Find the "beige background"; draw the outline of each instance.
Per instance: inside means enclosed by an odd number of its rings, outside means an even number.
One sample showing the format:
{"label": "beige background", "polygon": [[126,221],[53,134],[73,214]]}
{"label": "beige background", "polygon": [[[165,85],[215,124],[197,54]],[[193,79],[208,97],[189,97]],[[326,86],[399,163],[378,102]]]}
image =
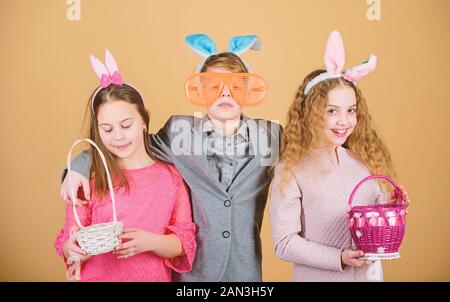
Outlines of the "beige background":
{"label": "beige background", "polygon": [[[365,15],[369,6],[365,0],[283,0],[273,1],[251,0],[137,1],[81,0],[81,21],[70,21],[65,17],[68,6],[65,0],[0,0],[0,84],[1,90],[0,147],[0,193],[1,197],[0,224],[0,281],[65,281],[64,268],[53,247],[54,239],[64,220],[64,204],[59,197],[59,178],[70,144],[79,137],[87,99],[97,80],[88,60],[89,52],[103,58],[106,46],[115,54],[124,78],[140,88],[152,113],[151,130],[157,131],[171,114],[192,114],[196,109],[187,102],[183,94],[183,81],[202,59],[186,47],[183,36],[192,33],[208,33],[216,42],[220,50],[225,50],[229,38],[234,35],[257,34],[262,38],[262,51],[244,54],[246,61],[253,66],[254,71],[266,77],[270,86],[269,96],[261,106],[244,111],[249,116],[277,120],[284,124],[287,109],[303,77],[314,68],[321,67],[323,48],[329,32],[337,28],[343,35],[347,51],[347,67],[358,64],[372,52],[379,56],[379,65],[374,73],[360,82],[378,129],[390,148],[398,171],[398,181],[408,189],[413,203],[408,219],[408,230],[401,252],[403,259],[385,263],[385,279],[389,281],[450,281],[449,206],[448,190],[450,186],[449,60],[450,48],[450,0],[382,0],[381,21],[369,21]],[[268,214],[263,227],[264,263],[264,281],[289,281],[293,265],[277,260],[274,256]]]}

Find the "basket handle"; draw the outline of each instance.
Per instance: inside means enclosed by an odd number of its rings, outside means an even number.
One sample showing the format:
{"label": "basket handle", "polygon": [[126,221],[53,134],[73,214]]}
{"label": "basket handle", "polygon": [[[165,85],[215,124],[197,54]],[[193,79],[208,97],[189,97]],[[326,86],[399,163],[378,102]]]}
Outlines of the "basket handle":
{"label": "basket handle", "polygon": [[362,184],[370,180],[375,179],[384,179],[386,180],[394,186],[396,193],[397,199],[400,198],[401,200],[401,204],[404,205],[405,203],[403,195],[400,189],[396,183],[390,178],[386,176],[382,175],[370,175],[359,182],[355,188],[353,190],[349,198],[349,206],[351,209],[352,205],[353,199],[357,191]]}
{"label": "basket handle", "polygon": [[86,228],[81,224],[76,208],[75,199],[76,201],[76,195],[73,189],[72,183],[71,170],[71,157],[72,151],[76,145],[82,142],[87,142],[95,147],[100,155],[101,159],[106,171],[109,190],[112,202],[113,216],[114,223],[118,222],[117,221],[115,205],[115,197],[111,178],[109,170],[103,153],[100,149],[92,140],[88,139],[79,139],[75,141],[69,151],[67,159],[67,166],[68,172],[67,174],[69,182],[70,190],[70,195],[72,199],[73,208],[73,212],[77,223],[80,228]]}

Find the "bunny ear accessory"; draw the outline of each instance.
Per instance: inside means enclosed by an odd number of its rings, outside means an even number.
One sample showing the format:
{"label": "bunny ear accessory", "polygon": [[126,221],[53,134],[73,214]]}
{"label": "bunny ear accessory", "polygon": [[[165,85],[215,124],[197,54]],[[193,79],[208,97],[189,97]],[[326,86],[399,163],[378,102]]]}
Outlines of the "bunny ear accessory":
{"label": "bunny ear accessory", "polygon": [[191,49],[195,52],[201,56],[206,59],[208,57],[216,53],[216,45],[214,41],[208,36],[204,34],[192,34],[194,35],[190,35],[185,38],[186,42]]}
{"label": "bunny ear accessory", "polygon": [[[91,54],[90,57],[90,62],[93,69],[97,76],[100,80],[100,85],[94,93],[91,99],[91,109],[94,114],[94,100],[96,96],[100,90],[108,87],[112,84],[119,85],[123,85],[124,82],[119,72],[118,66],[116,61],[109,50],[106,48],[105,55],[105,64],[100,61],[100,60]],[[134,87],[130,83],[125,83],[138,91],[142,99],[142,94]]]}
{"label": "bunny ear accessory", "polygon": [[361,64],[346,70],[343,76],[346,80],[355,82],[358,81],[370,73],[376,68],[377,58],[376,56],[372,54],[367,61]]}
{"label": "bunny ear accessory", "polygon": [[[188,35],[185,39],[186,42],[191,49],[198,54],[203,57],[204,60],[199,65],[196,70],[196,73],[201,72],[200,71],[208,57],[209,57],[218,53],[215,42],[208,36],[204,34],[194,34],[192,35]],[[228,51],[233,53],[239,56],[249,50],[259,50],[261,46],[261,42],[258,36],[252,35],[246,36],[237,36],[230,38],[229,43],[229,47]],[[244,62],[248,70],[250,70],[249,66]]]}
{"label": "bunny ear accessory", "polygon": [[250,36],[237,36],[230,38],[229,43],[229,51],[239,56],[249,50],[260,50],[261,46],[261,42],[258,36],[252,35],[248,35]]}
{"label": "bunny ear accessory", "polygon": [[326,49],[324,55],[324,61],[327,71],[317,76],[307,83],[304,92],[306,96],[314,86],[323,81],[330,79],[343,77],[345,79],[349,81],[356,82],[373,71],[376,67],[377,58],[375,55],[371,55],[367,61],[361,64],[348,69],[344,73],[343,71],[345,60],[345,51],[342,37],[338,31],[331,32],[327,42]]}
{"label": "bunny ear accessory", "polygon": [[104,64],[98,59],[92,55],[90,55],[90,59],[91,65],[100,80],[100,85],[102,88],[106,88],[112,84],[121,85],[124,83],[119,72],[117,64],[114,58],[108,49],[106,49],[105,54],[105,61],[106,65]]}

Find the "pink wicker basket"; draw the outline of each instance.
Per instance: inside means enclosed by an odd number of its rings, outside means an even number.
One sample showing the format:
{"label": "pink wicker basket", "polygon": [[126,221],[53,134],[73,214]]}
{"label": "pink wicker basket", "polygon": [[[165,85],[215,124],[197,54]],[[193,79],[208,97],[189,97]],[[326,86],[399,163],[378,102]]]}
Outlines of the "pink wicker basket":
{"label": "pink wicker basket", "polygon": [[[399,249],[405,234],[406,226],[406,206],[402,192],[394,181],[388,177],[381,175],[373,175],[365,178],[355,187],[350,196],[349,201],[349,209],[348,213],[349,227],[352,237],[358,249],[364,251],[364,256],[359,259],[376,260],[388,260],[400,258]],[[373,179],[385,179],[394,186],[397,198],[397,203],[378,204],[363,206],[352,206],[353,199],[359,187],[364,183]]]}

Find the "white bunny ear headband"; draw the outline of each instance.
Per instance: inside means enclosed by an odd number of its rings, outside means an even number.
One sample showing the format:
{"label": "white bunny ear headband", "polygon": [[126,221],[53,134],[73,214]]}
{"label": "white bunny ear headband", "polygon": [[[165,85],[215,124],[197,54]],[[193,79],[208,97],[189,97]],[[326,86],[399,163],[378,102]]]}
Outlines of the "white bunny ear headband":
{"label": "white bunny ear headband", "polygon": [[[200,71],[208,57],[217,54],[216,45],[212,39],[208,36],[204,34],[195,34],[191,35],[188,35],[185,39],[188,45],[192,50],[200,55],[204,58],[203,62],[197,66],[196,73],[200,72]],[[229,47],[228,51],[233,53],[238,56],[239,56],[250,49],[255,50],[259,50],[261,46],[261,42],[258,36],[252,35],[247,36],[237,36],[230,38],[229,43]],[[243,61],[248,70],[250,71],[250,67]]]}
{"label": "white bunny ear headband", "polygon": [[95,98],[99,91],[110,86],[111,84],[120,85],[126,84],[131,87],[135,89],[140,95],[143,101],[142,95],[136,88],[130,84],[123,81],[118,69],[118,66],[116,61],[108,49],[106,49],[105,54],[105,65],[98,59],[92,55],[90,55],[90,59],[91,65],[100,80],[100,86],[96,90],[93,95],[91,99],[91,109],[93,114],[95,115],[94,106],[94,102]]}
{"label": "white bunny ear headband", "polygon": [[329,36],[324,56],[324,60],[327,71],[320,74],[307,83],[304,92],[306,96],[314,86],[323,81],[330,79],[343,77],[343,78],[354,83],[370,73],[376,68],[377,58],[373,53],[366,62],[348,69],[344,73],[343,70],[345,59],[345,53],[343,39],[338,31],[332,31]]}

